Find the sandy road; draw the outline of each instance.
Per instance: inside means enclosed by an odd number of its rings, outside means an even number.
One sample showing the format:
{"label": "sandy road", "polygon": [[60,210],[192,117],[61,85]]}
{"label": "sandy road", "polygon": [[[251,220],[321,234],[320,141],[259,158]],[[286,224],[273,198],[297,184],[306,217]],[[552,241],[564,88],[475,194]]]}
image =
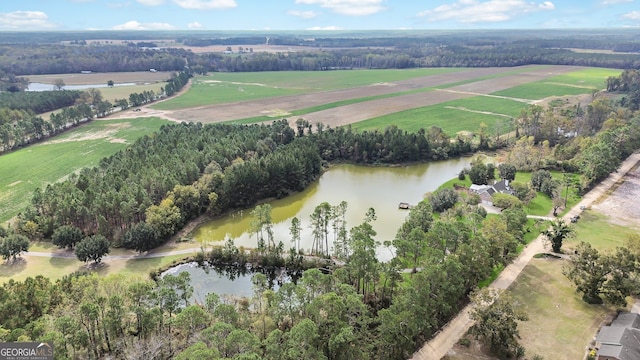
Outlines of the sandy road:
{"label": "sandy road", "polygon": [[[459,312],[457,316],[442,328],[433,339],[427,342],[409,360],[438,360],[445,356],[453,346],[468,330],[474,324],[469,315],[473,308],[474,304],[469,304]],[[588,207],[602,197],[607,195],[607,191],[622,179],[634,166],[640,162],[640,154],[631,154],[623,163],[617,171],[613,173],[583,197],[582,201],[574,206],[563,218],[566,222],[573,216],[581,213],[580,206]],[[498,289],[507,289],[516,279],[535,254],[546,251],[542,234],[528,245],[513,263],[506,267],[499,276],[489,287]]]}

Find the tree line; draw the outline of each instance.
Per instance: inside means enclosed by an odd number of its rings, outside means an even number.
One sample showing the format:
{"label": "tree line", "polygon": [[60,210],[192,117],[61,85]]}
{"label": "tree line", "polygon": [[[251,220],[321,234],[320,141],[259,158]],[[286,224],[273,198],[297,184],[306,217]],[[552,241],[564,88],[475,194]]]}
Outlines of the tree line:
{"label": "tree line", "polygon": [[[58,134],[81,123],[90,121],[95,117],[103,117],[109,115],[117,106],[121,111],[133,106],[140,106],[154,101],[160,98],[173,95],[185,86],[191,76],[189,71],[181,71],[171,77],[161,89],[161,94],[155,94],[153,90],[130,94],[128,99],[116,99],[115,105],[104,99],[99,89],[92,88],[85,91],[72,91],[60,90],[56,91],[8,93],[0,92],[0,153],[13,150],[42,140]],[[39,116],[33,115],[40,113],[61,108],[63,109],[50,115],[49,121],[45,121]],[[4,98],[11,101],[4,102]]]}
{"label": "tree line", "polygon": [[[224,71],[279,71],[302,70],[415,68],[420,67],[504,67],[534,64],[592,66],[616,68],[639,68],[640,62],[635,54],[623,53],[587,53],[575,52],[566,48],[577,47],[592,49],[610,48],[620,50],[636,51],[640,46],[636,40],[624,35],[610,39],[586,39],[581,42],[565,37],[532,40],[525,38],[531,34],[525,34],[521,37],[489,36],[480,34],[464,37],[453,35],[427,36],[406,36],[322,37],[307,39],[295,36],[269,36],[269,44],[302,46],[322,49],[307,51],[291,51],[284,53],[250,52],[230,56],[212,53],[198,54],[179,48],[152,48],[106,44],[81,45],[77,44],[40,44],[26,47],[21,44],[0,44],[0,80],[0,88],[18,90],[24,82],[18,77],[33,74],[77,73],[86,70],[98,72],[146,71],[152,68],[162,71],[180,71],[186,65],[193,67],[199,72]],[[265,44],[267,36],[194,38],[178,36],[178,40],[189,45],[230,44],[231,40],[245,41],[249,44]]]}

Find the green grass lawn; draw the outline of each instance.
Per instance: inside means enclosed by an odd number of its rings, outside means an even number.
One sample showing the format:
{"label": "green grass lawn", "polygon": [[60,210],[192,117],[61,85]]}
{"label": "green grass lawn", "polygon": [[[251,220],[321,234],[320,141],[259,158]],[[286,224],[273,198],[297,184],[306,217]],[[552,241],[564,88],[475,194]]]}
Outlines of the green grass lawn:
{"label": "green grass lawn", "polygon": [[512,97],[526,99],[537,100],[552,96],[565,96],[585,94],[589,94],[594,90],[601,90],[606,88],[606,79],[610,76],[619,76],[620,70],[597,68],[589,68],[549,78],[542,81],[534,82],[495,92],[493,95]]}
{"label": "green grass lawn", "polygon": [[529,320],[519,324],[521,338],[520,343],[525,347],[527,358],[535,354],[541,355],[546,359],[562,359],[571,360],[584,358],[585,348],[596,332],[600,324],[613,310],[600,305],[589,305],[583,301],[570,282],[562,273],[562,267],[566,264],[565,260],[542,258],[534,258],[524,270],[509,289],[512,294],[517,305],[529,315]]}
{"label": "green grass lawn", "polygon": [[0,284],[12,279],[16,281],[23,281],[29,277],[33,277],[40,275],[47,277],[54,281],[72,273],[76,271],[84,270],[88,270],[96,272],[102,275],[121,274],[130,277],[148,278],[150,272],[184,258],[189,255],[174,255],[165,257],[141,259],[134,259],[126,260],[105,258],[101,264],[95,265],[88,265],[73,258],[24,257],[13,263],[0,262]]}
{"label": "green grass lawn", "polygon": [[294,71],[239,73],[216,73],[212,75],[195,77],[190,90],[182,96],[150,106],[153,108],[164,110],[172,110],[206,105],[260,99],[289,95],[293,95],[355,87],[432,75],[464,71],[464,68],[422,68],[397,70],[392,69],[378,70],[320,71]]}
{"label": "green grass lawn", "polygon": [[528,104],[507,99],[503,99],[481,96],[456,100],[429,106],[411,109],[375,118],[352,124],[353,129],[364,130],[383,129],[391,123],[406,131],[415,132],[422,128],[426,129],[432,126],[438,126],[451,136],[460,131],[478,131],[481,122],[486,123],[490,134],[495,134],[497,129],[502,134],[510,131],[509,122],[511,117],[516,117],[521,110],[529,106]]}
{"label": "green grass lawn", "polygon": [[637,233],[638,230],[609,222],[606,215],[594,210],[586,210],[582,212],[581,217],[574,225],[576,232],[575,238],[566,240],[563,245],[563,251],[570,254],[580,241],[584,241],[591,244],[595,248],[600,251],[615,250],[616,247],[624,246],[629,235]]}
{"label": "green grass lawn", "polygon": [[37,144],[0,156],[0,204],[0,223],[6,222],[27,206],[35,189],[61,180],[84,167],[97,165],[100,159],[111,155],[122,149],[143,135],[151,134],[169,121],[156,118],[141,118],[121,120],[104,120],[96,121],[83,125],[45,142]]}

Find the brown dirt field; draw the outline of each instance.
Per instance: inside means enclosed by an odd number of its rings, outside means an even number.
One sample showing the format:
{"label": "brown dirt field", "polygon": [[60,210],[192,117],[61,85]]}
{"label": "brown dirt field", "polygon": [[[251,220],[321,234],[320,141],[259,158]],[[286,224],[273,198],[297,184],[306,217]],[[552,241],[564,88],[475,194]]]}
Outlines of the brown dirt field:
{"label": "brown dirt field", "polygon": [[[204,123],[212,123],[261,116],[277,110],[280,114],[328,103],[371,96],[390,94],[399,92],[444,85],[502,73],[505,68],[478,68],[456,73],[435,75],[395,82],[383,86],[377,85],[293,96],[289,96],[234,103],[208,106],[172,111],[169,116],[177,120],[186,121],[200,121]],[[312,123],[321,122],[332,127],[340,126],[414,108],[432,105],[461,98],[485,94],[580,69],[579,67],[565,66],[556,66],[539,69],[530,65],[531,70],[521,74],[515,74],[471,83],[437,91],[406,95],[358,103],[320,111],[301,116]]]}
{"label": "brown dirt field", "polygon": [[619,225],[640,228],[640,207],[637,200],[640,196],[640,166],[636,165],[623,179],[623,182],[613,189],[611,193],[606,198],[601,201],[597,202],[592,205],[592,209],[596,210],[603,214],[606,214],[609,222]]}
{"label": "brown dirt field", "polygon": [[165,81],[170,78],[172,72],[154,72],[146,71],[144,72],[121,72],[99,73],[82,74],[78,73],[66,74],[38,75],[27,75],[28,81],[49,84],[53,84],[56,79],[62,79],[66,85],[79,85],[106,84],[110,79],[117,83],[151,83]]}

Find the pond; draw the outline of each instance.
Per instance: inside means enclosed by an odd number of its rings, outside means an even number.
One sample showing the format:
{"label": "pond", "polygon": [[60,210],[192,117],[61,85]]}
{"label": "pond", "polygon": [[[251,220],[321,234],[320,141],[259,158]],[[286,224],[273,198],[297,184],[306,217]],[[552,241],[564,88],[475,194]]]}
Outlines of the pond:
{"label": "pond", "polygon": [[[303,191],[281,199],[270,201],[275,242],[282,241],[286,249],[294,247],[289,231],[292,217],[296,217],[302,222],[301,247],[308,253],[312,245],[313,239],[309,218],[316,206],[325,201],[334,206],[344,200],[348,203],[346,218],[348,229],[361,224],[368,209],[373,207],[378,219],[371,224],[377,233],[376,240],[382,243],[395,237],[397,230],[404,220],[409,211],[398,208],[399,203],[404,202],[414,205],[423,199],[425,193],[433,191],[445,182],[457,176],[462,169],[470,166],[471,156],[443,161],[396,167],[372,167],[352,165],[339,165],[331,167],[315,182]],[[250,233],[251,212],[253,208],[234,212],[201,225],[194,232],[194,239],[206,245],[222,245],[225,239],[229,238],[234,240],[235,245],[253,248],[257,246],[256,236]],[[377,256],[382,262],[393,258],[393,249],[380,246],[377,250]]]}
{"label": "pond", "polygon": [[276,290],[284,283],[294,281],[301,275],[299,274],[289,274],[282,270],[269,270],[252,269],[249,267],[240,267],[216,268],[205,265],[200,266],[195,262],[191,262],[172,267],[160,275],[162,277],[168,274],[176,275],[182,272],[188,272],[191,280],[190,284],[193,286],[193,294],[190,303],[205,304],[206,300],[206,295],[213,292],[222,297],[226,296],[237,297],[252,297],[254,293],[252,277],[256,272],[260,272],[266,275],[271,289]]}
{"label": "pond", "polygon": [[[35,82],[30,82],[26,90],[27,91],[33,91],[37,92],[42,91],[50,91],[55,90],[55,86],[52,84],[39,83]],[[104,84],[98,84],[76,85],[65,85],[62,90],[84,90],[92,88],[104,88],[109,87],[106,83]],[[112,87],[127,86],[132,86],[137,84],[135,83],[115,83]]]}

